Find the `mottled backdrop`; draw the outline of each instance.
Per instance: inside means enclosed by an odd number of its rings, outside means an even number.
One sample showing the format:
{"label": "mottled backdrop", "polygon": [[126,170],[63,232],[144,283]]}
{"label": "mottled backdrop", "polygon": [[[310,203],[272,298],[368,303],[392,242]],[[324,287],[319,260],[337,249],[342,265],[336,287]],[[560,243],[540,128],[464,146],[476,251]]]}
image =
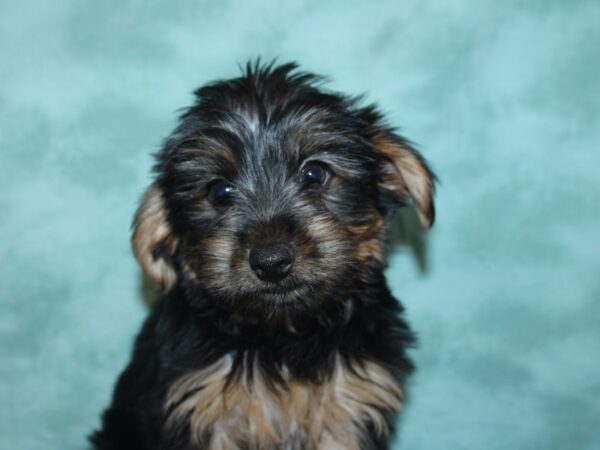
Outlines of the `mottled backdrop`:
{"label": "mottled backdrop", "polygon": [[236,64],[258,56],[299,61],[307,69],[331,76],[330,87],[352,93],[367,92],[423,151],[440,176],[437,225],[426,238],[399,228],[388,274],[394,292],[406,303],[410,320],[420,336],[420,347],[413,352],[418,365],[395,448],[412,450],[451,449],[600,449],[600,396],[600,4],[596,1],[418,1],[197,1],[30,1],[0,0],[0,448],[9,450],[86,449],[85,438],[108,403],[113,381],[127,360],[132,340],[146,312],[141,274],[129,251],[129,226],[138,198],[150,179],[151,154],[174,124],[178,109],[192,102],[191,90],[209,80],[239,74]]}

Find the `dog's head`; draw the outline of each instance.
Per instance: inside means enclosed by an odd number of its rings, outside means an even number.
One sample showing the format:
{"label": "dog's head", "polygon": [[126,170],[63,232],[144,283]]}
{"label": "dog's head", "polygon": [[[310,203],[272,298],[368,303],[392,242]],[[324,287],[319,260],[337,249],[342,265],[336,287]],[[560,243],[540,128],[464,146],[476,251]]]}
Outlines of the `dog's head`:
{"label": "dog's head", "polygon": [[410,198],[423,226],[430,227],[434,219],[433,192],[434,176],[423,159],[406,141],[384,125],[380,114],[373,106],[361,107],[359,100],[320,90],[321,78],[298,72],[293,64],[276,67],[255,65],[247,68],[242,77],[206,85],[196,92],[197,103],[182,116],[181,123],[157,155],[156,180],[146,193],[134,222],[133,247],[138,260],[148,276],[167,291],[179,280],[200,288],[223,307],[241,313],[259,310],[275,311],[313,308],[336,294],[346,294],[354,289],[368,271],[385,265],[384,246],[388,221],[393,210]]}

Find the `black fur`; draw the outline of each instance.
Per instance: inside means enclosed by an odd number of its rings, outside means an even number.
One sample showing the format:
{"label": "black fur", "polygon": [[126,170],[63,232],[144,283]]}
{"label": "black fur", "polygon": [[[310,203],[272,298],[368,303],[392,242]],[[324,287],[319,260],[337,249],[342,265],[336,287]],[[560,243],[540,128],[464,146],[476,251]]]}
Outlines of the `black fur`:
{"label": "black fur", "polygon": [[[154,259],[164,258],[177,275],[176,282],[148,317],[136,341],[132,361],[119,378],[111,407],[104,413],[102,428],[90,438],[96,450],[192,449],[187,421],[165,428],[169,412],[163,408],[170,384],[187,372],[208,366],[227,354],[234,358],[231,380],[240,375],[244,357],[253,359],[270,383],[282,383],[283,369],[293,378],[317,384],[330,377],[337,354],[345,361],[372,361],[384,367],[402,384],[413,368],[405,352],[415,337],[401,316],[403,308],[390,294],[383,275],[384,262],[375,257],[359,261],[348,228],[370,226],[376,216],[387,223],[374,239],[384,241],[390,215],[405,199],[382,187],[382,167],[391,162],[373,147],[373,130],[382,130],[420,158],[417,153],[383,124],[381,116],[373,106],[360,107],[360,100],[320,90],[320,77],[296,72],[296,65],[248,65],[243,77],[213,83],[196,91],[197,103],[183,114],[180,124],[157,155],[156,184],[162,195],[171,241],[158,241],[152,251]],[[254,277],[245,260],[254,245],[275,239],[292,243],[298,258],[292,274],[274,287]],[[314,161],[329,174],[328,185],[314,187],[299,179],[308,161]],[[362,449],[387,449],[387,438],[376,433],[368,423],[370,431],[361,444]],[[224,180],[236,189],[226,200],[215,199],[214,184]],[[382,411],[392,431],[395,418],[389,411]],[[252,443],[240,443],[240,448],[252,449]],[[326,224],[316,233],[317,219]],[[215,248],[231,252],[215,256]],[[298,442],[289,448],[305,448]]]}

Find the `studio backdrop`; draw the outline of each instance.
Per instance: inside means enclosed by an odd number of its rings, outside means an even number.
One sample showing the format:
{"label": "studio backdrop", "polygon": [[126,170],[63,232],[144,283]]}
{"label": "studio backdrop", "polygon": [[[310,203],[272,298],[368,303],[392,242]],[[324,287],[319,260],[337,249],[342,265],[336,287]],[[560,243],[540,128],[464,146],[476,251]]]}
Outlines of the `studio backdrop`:
{"label": "studio backdrop", "polygon": [[423,1],[413,0],[365,1],[308,0],[292,2],[258,1],[1,1],[0,15],[0,448],[8,450],[60,449],[81,450],[109,402],[114,381],[129,357],[133,341],[154,295],[130,252],[130,225],[138,200],[151,179],[152,156],[174,125],[181,107],[192,104],[192,90],[213,79],[237,76],[248,59],[295,61],[305,70],[329,76],[328,89],[365,94],[366,101],[378,101],[391,123],[412,139],[439,176],[436,224],[429,233],[421,233],[406,210],[396,218],[387,276],[393,292],[403,303],[420,343],[411,353],[416,364],[394,446],[394,450],[503,449],[591,450],[600,448],[600,222],[600,4],[596,1]]}

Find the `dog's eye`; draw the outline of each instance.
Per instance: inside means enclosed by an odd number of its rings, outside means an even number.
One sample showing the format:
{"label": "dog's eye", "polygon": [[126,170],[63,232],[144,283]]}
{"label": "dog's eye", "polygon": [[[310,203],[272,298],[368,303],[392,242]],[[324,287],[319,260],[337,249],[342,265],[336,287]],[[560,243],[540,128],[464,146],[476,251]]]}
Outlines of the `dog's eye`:
{"label": "dog's eye", "polygon": [[223,180],[215,180],[211,185],[209,191],[209,196],[212,202],[217,203],[227,203],[235,192],[236,190],[234,186]]}
{"label": "dog's eye", "polygon": [[328,182],[330,175],[329,171],[322,165],[317,163],[308,163],[302,170],[302,179],[306,185],[319,186],[323,186]]}

